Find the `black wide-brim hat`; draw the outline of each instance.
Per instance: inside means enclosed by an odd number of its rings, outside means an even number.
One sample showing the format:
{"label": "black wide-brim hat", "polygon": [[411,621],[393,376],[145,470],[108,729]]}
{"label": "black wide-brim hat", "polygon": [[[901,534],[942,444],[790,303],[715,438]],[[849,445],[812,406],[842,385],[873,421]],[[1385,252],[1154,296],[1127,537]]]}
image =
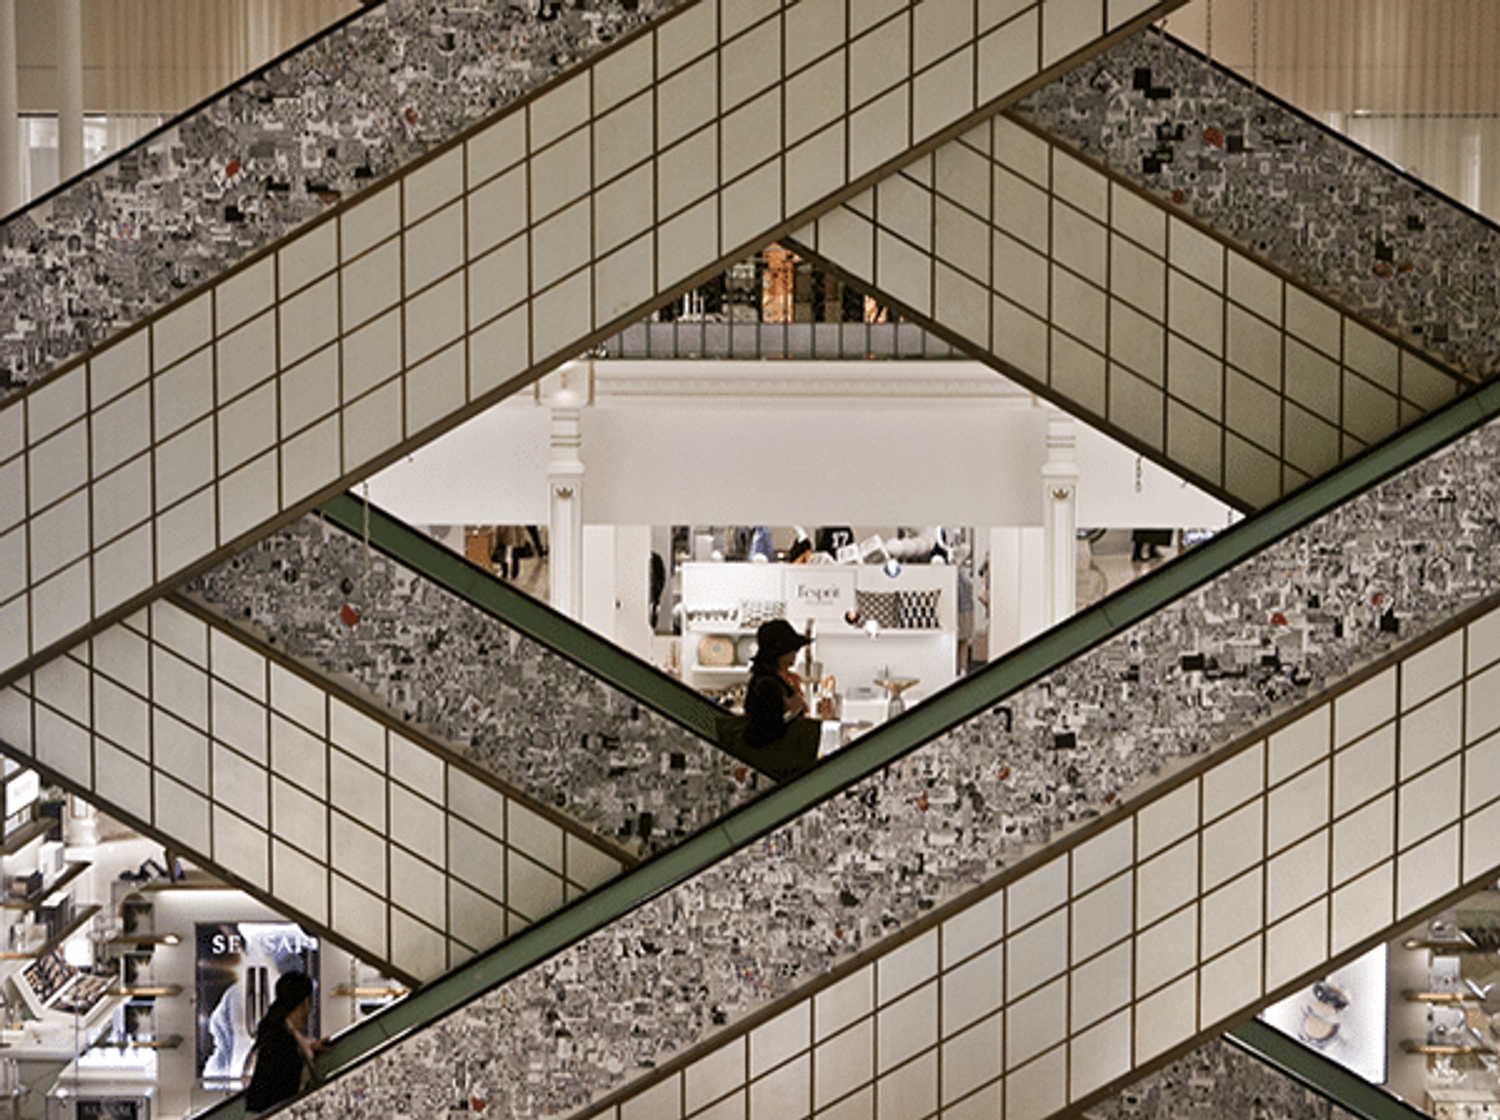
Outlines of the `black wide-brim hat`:
{"label": "black wide-brim hat", "polygon": [[797,632],[793,626],[784,619],[772,619],[761,624],[756,631],[756,659],[761,660],[774,660],[787,653],[799,650],[810,643],[811,639]]}

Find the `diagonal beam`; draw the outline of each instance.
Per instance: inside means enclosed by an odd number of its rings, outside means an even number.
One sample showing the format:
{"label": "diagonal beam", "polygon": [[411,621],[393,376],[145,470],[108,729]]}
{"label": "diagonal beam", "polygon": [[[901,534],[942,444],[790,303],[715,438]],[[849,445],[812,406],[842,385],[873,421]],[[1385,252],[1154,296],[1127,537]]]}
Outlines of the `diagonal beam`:
{"label": "diagonal beam", "polygon": [[184,294],[442,144],[484,115],[516,101],[686,0],[570,0],[549,19],[528,5],[485,0],[435,9],[419,0],[375,0],[326,29],[0,221],[0,396],[24,386],[173,302]]}
{"label": "diagonal beam", "polygon": [[[1326,291],[1348,308],[1408,340],[1479,383],[1500,370],[1500,307],[1492,296],[1500,279],[1500,225],[1166,34],[1147,34],[1119,44],[1017,104],[1011,115],[1049,133],[1074,149],[1112,168],[1180,211],[1192,214],[1276,266]],[[1181,127],[1187,120],[1199,120],[1199,128]]]}
{"label": "diagonal beam", "polygon": [[1098,49],[1179,5],[1179,0],[1031,0],[1014,4],[893,2],[876,8],[849,0],[741,4],[697,2],[655,22],[631,40],[487,122],[106,345],[0,406],[0,546],[9,578],[0,590],[0,683],[5,683],[555,366],[747,251],[810,219]]}
{"label": "diagonal beam", "polygon": [[575,622],[521,594],[439,543],[348,497],[279,531],[195,582],[183,591],[222,620],[257,631],[270,644],[334,681],[348,683],[408,726],[421,727],[450,744],[464,760],[564,814],[577,825],[644,857],[710,825],[767,781],[753,774],[755,752],[745,751],[747,766],[713,742],[722,709]]}

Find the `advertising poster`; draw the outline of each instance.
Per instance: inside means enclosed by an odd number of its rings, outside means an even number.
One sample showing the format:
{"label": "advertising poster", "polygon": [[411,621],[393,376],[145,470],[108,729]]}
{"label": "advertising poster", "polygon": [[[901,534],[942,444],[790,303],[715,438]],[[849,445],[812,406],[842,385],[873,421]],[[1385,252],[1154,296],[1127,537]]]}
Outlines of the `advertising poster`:
{"label": "advertising poster", "polygon": [[1309,987],[1263,1010],[1261,1020],[1345,1067],[1374,1085],[1385,1084],[1387,1073],[1387,946],[1380,945]]}
{"label": "advertising poster", "polygon": [[[318,941],[293,923],[229,922],[196,924],[196,1072],[207,1088],[238,1090],[257,1025],[273,998],[277,979],[285,972],[301,971],[318,984]],[[311,1037],[319,1037],[319,1003],[316,993],[307,1030]]]}

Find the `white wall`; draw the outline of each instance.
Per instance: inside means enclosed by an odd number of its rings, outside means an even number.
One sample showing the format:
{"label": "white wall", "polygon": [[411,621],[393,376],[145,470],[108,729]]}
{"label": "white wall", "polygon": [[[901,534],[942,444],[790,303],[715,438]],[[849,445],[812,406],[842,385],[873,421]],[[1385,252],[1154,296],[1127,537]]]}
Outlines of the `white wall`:
{"label": "white wall", "polygon": [[593,408],[584,412],[585,518],[590,522],[653,524],[927,523],[984,524],[1040,520],[1040,490],[1014,481],[1036,477],[1044,450],[1045,427],[1039,412],[940,404],[920,408],[738,407]]}
{"label": "white wall", "polygon": [[550,454],[550,415],[526,397],[496,406],[369,479],[370,501],[411,524],[547,524],[549,519],[547,465]]}
{"label": "white wall", "polygon": [[[961,399],[792,402],[680,401],[664,396],[627,403],[601,403],[583,410],[584,520],[590,524],[959,524],[981,526],[1040,526],[1046,411],[1020,402]],[[550,415],[527,395],[492,409],[371,479],[371,501],[413,524],[542,524],[546,519]],[[1079,424],[1077,456],[1080,472],[1078,524],[1083,527],[1223,527],[1230,517],[1227,507],[1098,433]]]}
{"label": "white wall", "polygon": [[1224,528],[1237,518],[1228,506],[1101,433],[1079,424],[1077,455],[1080,470],[1077,525],[1081,528]]}

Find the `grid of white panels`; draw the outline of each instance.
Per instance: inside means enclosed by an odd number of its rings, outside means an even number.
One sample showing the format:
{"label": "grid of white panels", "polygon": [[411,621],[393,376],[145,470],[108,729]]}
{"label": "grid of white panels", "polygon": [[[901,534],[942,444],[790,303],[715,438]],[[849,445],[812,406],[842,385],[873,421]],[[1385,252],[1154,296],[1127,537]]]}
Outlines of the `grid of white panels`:
{"label": "grid of white panels", "polygon": [[1196,1043],[1283,988],[1319,975],[1332,957],[1391,934],[1447,893],[1492,881],[1500,861],[1500,609],[1377,671],[1264,737],[1217,755],[1215,765],[978,901],[604,1112],[617,1120],[720,1120],[784,1116],[1043,1120],[1129,1082],[1136,1066]]}
{"label": "grid of white panels", "polygon": [[616,858],[454,762],[441,748],[383,721],[336,689],[269,656],[259,647],[164,598],[0,693],[0,735],[10,752],[61,778],[102,809],[139,824],[189,858],[219,871],[300,918],[330,932],[363,956],[419,980],[431,979],[621,871]]}
{"label": "grid of white panels", "polygon": [[1247,508],[1261,508],[1456,396],[1462,385],[1423,357],[1182,218],[1158,200],[1106,174],[1002,115],[985,123],[793,235],[817,254],[999,360],[1007,369]]}
{"label": "grid of white panels", "polygon": [[466,140],[357,199],[334,220],[318,224],[0,409],[0,675],[66,644],[96,620],[145,601],[156,586],[263,530],[267,522],[370,470],[382,457],[421,443],[433,425],[515,388],[539,365],[574,355],[660,293],[756,248],[786,222],[1136,18],[1173,9],[1181,0],[702,0],[656,22],[642,35],[564,78]]}

